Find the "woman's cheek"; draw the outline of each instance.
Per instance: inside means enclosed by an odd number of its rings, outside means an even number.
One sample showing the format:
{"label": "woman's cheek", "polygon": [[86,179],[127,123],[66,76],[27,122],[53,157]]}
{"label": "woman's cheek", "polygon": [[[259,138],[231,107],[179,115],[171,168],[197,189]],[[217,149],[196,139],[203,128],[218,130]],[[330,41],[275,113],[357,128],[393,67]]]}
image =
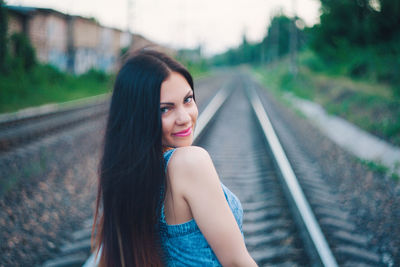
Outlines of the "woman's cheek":
{"label": "woman's cheek", "polygon": [[168,113],[167,116],[166,115],[163,121],[163,132],[168,135],[170,135],[173,131],[173,127],[174,123],[172,117],[173,116],[168,116]]}
{"label": "woman's cheek", "polygon": [[194,109],[193,113],[194,115],[193,116],[196,123],[198,115],[198,110],[196,105],[194,105]]}
{"label": "woman's cheek", "polygon": [[168,134],[168,123],[166,119],[167,118],[162,118],[162,133],[164,138],[166,138]]}

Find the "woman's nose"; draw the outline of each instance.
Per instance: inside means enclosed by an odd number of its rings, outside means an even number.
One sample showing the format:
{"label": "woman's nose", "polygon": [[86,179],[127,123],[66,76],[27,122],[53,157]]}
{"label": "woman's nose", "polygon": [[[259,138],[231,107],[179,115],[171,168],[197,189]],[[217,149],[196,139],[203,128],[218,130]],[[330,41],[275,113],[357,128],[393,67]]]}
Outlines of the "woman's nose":
{"label": "woman's nose", "polygon": [[176,121],[176,123],[180,125],[187,124],[191,119],[190,115],[188,111],[185,109],[183,108],[179,110],[178,115]]}

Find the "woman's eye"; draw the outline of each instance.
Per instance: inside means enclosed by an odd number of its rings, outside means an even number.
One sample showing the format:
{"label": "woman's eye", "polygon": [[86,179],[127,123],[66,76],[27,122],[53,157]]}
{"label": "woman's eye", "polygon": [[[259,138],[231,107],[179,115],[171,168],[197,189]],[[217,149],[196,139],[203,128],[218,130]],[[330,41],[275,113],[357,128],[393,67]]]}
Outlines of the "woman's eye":
{"label": "woman's eye", "polygon": [[165,107],[161,107],[163,108],[160,108],[161,114],[163,114],[167,112],[168,112],[169,108]]}
{"label": "woman's eye", "polygon": [[185,99],[185,103],[188,103],[192,101],[193,99],[193,95],[190,96],[189,96]]}

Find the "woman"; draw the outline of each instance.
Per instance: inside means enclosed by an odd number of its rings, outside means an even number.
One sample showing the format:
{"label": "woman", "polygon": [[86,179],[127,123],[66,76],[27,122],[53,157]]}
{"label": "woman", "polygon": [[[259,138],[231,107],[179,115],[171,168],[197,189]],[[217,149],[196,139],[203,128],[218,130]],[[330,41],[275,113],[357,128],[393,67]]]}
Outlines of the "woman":
{"label": "woman", "polygon": [[203,148],[192,146],[194,129],[198,113],[194,97],[192,77],[182,65],[164,54],[146,49],[136,54],[123,65],[115,81],[105,136],[104,151],[100,166],[99,185],[95,219],[100,215],[96,243],[98,249],[102,248],[100,255],[100,266],[221,266],[257,266],[246,249],[241,231],[242,211],[239,201],[220,181],[209,155]]}

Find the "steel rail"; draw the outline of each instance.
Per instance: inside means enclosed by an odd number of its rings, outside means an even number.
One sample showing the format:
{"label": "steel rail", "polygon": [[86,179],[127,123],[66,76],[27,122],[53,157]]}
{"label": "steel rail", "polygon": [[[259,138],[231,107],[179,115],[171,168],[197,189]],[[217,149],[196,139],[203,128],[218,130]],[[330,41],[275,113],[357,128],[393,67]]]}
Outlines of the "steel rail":
{"label": "steel rail", "polygon": [[204,130],[209,124],[209,123],[231,93],[232,91],[232,87],[228,86],[228,85],[227,81],[218,92],[212,99],[200,115],[198,119],[195,127],[194,136],[194,141],[196,141],[201,134],[202,134]]}
{"label": "steel rail", "polygon": [[104,94],[98,95],[76,100],[67,101],[67,102],[47,104],[37,107],[26,108],[15,112],[0,114],[0,125],[8,123],[16,122],[21,120],[34,119],[38,117],[51,115],[57,113],[71,111],[83,108],[102,103],[110,97],[109,92]]}
{"label": "steel rail", "polygon": [[275,162],[279,169],[285,186],[290,195],[294,204],[301,222],[306,230],[307,238],[312,241],[310,242],[314,250],[311,255],[316,255],[321,265],[328,267],[337,267],[338,265],[332,252],[309,204],[306,198],[295,174],[283,149],[267,114],[260,99],[253,86],[246,86],[246,91],[254,112],[261,127],[267,142],[273,155]]}
{"label": "steel rail", "polygon": [[[225,102],[226,100],[232,92],[232,87],[228,86],[228,82],[225,83],[202,112],[199,116],[195,127],[194,136],[194,140],[193,142],[197,141],[209,124],[215,115]],[[83,267],[94,267],[98,265],[99,261],[99,257],[96,257],[96,253],[94,251],[82,266]],[[99,254],[100,256],[103,247],[100,247]]]}
{"label": "steel rail", "polygon": [[[14,123],[22,120],[26,120],[35,119],[43,116],[47,116],[65,112],[73,111],[78,109],[87,108],[97,104],[100,104],[110,99],[111,93],[102,94],[64,102],[44,104],[40,106],[32,107],[28,107],[14,112],[4,113],[0,113],[0,126],[9,123]],[[199,80],[203,79],[200,76]]]}

